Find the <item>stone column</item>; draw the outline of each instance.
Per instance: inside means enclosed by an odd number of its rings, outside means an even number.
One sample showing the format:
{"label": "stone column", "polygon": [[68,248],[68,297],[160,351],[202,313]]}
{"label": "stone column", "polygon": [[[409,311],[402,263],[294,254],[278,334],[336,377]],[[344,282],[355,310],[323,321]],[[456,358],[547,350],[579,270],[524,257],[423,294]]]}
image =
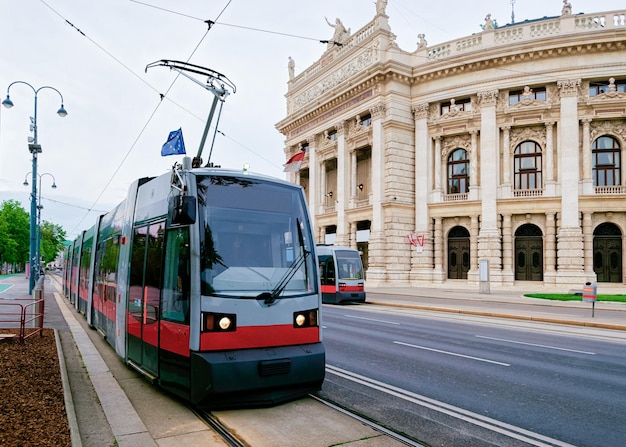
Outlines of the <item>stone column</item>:
{"label": "stone column", "polygon": [[477,142],[478,132],[476,131],[470,131],[471,139],[470,162],[470,177],[469,182],[470,186],[469,191],[469,200],[479,200],[479,194],[480,186],[478,182],[478,150],[479,150]]}
{"label": "stone column", "polygon": [[350,229],[349,236],[349,247],[354,248],[352,249],[357,249],[356,234],[356,229],[357,227],[356,222],[350,222],[349,225]]}
{"label": "stone column", "polygon": [[[309,149],[308,153],[309,161],[309,185],[308,198],[309,206],[313,228],[315,228],[315,222],[318,214],[322,213],[322,208],[320,205],[320,195],[319,191],[323,188],[320,187],[319,178],[320,173],[316,142],[312,139],[313,141],[309,142]],[[323,242],[323,239],[317,242]]]}
{"label": "stone column", "polygon": [[582,233],[579,221],[579,196],[578,192],[580,172],[578,104],[578,93],[581,79],[557,81],[561,97],[559,134],[559,169],[561,185],[561,223],[557,237],[558,262],[557,281],[564,285],[579,283],[583,273],[583,246]]}
{"label": "stone column", "polygon": [[582,147],[582,155],[583,177],[582,181],[583,187],[582,195],[593,195],[594,193],[593,183],[591,139],[590,128],[590,124],[592,120],[589,117],[582,120],[583,124]]}
{"label": "stone column", "polygon": [[480,147],[481,219],[478,246],[478,254],[479,260],[487,259],[489,261],[490,283],[501,282],[501,236],[498,227],[497,198],[497,166],[499,162],[498,141],[498,128],[496,124],[496,107],[498,90],[478,92],[481,116]]}
{"label": "stone column", "polygon": [[386,266],[385,247],[388,242],[385,233],[385,228],[383,204],[385,187],[385,179],[384,175],[385,165],[385,149],[383,127],[383,118],[386,110],[383,104],[379,104],[370,110],[372,119],[372,176],[371,180],[372,194],[372,219],[370,233],[370,238],[368,244],[368,260],[369,266],[367,274],[369,284],[382,284],[386,279]]}
{"label": "stone column", "polygon": [[503,141],[502,144],[502,167],[503,173],[502,177],[503,185],[502,183],[503,193],[504,197],[512,197],[511,172],[513,171],[513,167],[511,163],[510,134],[511,126],[506,126],[502,128]]}
{"label": "stone column", "polygon": [[545,193],[546,196],[554,197],[556,194],[556,185],[554,179],[554,155],[553,138],[554,122],[545,122],[546,132],[545,164]]}
{"label": "stone column", "polygon": [[596,276],[593,267],[593,232],[592,213],[586,211],[583,215],[583,234],[584,268],[587,281],[596,281]]}
{"label": "stone column", "polygon": [[351,190],[351,198],[356,201],[357,191],[356,193],[357,187],[357,153],[355,149],[350,152],[351,166],[351,180],[350,184]]}
{"label": "stone column", "polygon": [[320,160],[320,186],[319,190],[320,198],[319,196],[320,202],[320,209],[319,214],[325,214],[325,208],[327,201],[327,196],[326,173],[326,168],[324,160]]}
{"label": "stone column", "polygon": [[478,273],[479,267],[478,258],[479,260],[478,251],[478,237],[480,229],[479,228],[479,219],[477,215],[472,215],[470,218],[470,269],[468,275],[472,274],[476,277],[476,281],[478,281]]}
{"label": "stone column", "polygon": [[433,184],[428,180],[432,180],[432,143],[429,137],[427,120],[428,112],[428,104],[424,103],[413,108],[415,128],[415,201],[414,205],[415,213],[415,233],[424,236],[424,246],[421,252],[411,246],[411,266],[410,281],[425,281],[429,282],[432,280],[433,264],[432,260],[434,247],[431,229],[431,219],[429,215],[428,196]]}
{"label": "stone column", "polygon": [[502,227],[503,249],[502,261],[503,265],[502,271],[503,273],[503,283],[512,285],[515,279],[513,267],[514,250],[513,245],[512,218],[511,214],[506,214],[502,216]]}
{"label": "stone column", "polygon": [[442,218],[438,217],[434,219],[434,262],[433,283],[441,283],[444,281],[443,258],[444,258],[443,247],[443,223]]}
{"label": "stone column", "polygon": [[[546,215],[546,226],[545,249],[544,281],[547,283],[553,283],[556,270],[555,268],[556,264],[556,225],[555,214],[549,211]],[[548,280],[549,276],[553,280]]]}
{"label": "stone column", "polygon": [[350,196],[349,190],[350,179],[347,175],[348,155],[346,152],[344,125],[343,122],[335,126],[337,131],[337,186],[336,197],[332,197],[336,200],[335,209],[337,217],[337,228],[336,245],[346,246],[349,242],[349,238],[347,233],[345,209],[347,201]]}
{"label": "stone column", "polygon": [[435,196],[433,200],[437,202],[441,201],[443,192],[442,189],[442,179],[441,181],[442,170],[441,172],[442,166],[441,159],[442,155],[441,140],[441,136],[436,136],[433,138],[435,143],[434,154],[434,190]]}

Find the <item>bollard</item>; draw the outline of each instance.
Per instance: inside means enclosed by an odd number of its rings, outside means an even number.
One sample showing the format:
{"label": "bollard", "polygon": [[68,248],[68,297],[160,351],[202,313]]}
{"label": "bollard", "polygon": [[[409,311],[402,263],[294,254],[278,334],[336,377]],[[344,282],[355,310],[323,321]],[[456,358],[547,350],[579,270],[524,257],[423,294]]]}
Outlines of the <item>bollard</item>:
{"label": "bollard", "polygon": [[594,317],[595,305],[596,300],[597,296],[597,286],[595,283],[587,282],[583,288],[582,300],[586,302],[592,302],[592,318]]}
{"label": "bollard", "polygon": [[33,328],[37,328],[42,329],[44,322],[44,278],[40,277],[35,286],[33,290],[33,299],[35,303],[34,310],[36,318],[33,319]]}

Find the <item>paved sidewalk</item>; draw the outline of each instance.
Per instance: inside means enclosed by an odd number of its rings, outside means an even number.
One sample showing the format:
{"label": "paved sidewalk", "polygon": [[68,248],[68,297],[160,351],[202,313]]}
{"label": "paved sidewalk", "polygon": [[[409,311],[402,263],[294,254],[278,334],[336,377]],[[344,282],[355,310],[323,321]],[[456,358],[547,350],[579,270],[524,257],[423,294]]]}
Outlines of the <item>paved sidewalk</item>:
{"label": "paved sidewalk", "polygon": [[[608,302],[596,302],[593,306],[590,302],[576,301],[556,301],[525,297],[524,293],[540,293],[544,291],[496,289],[487,294],[468,288],[416,288],[404,287],[392,288],[388,287],[366,288],[368,304],[403,307],[425,310],[531,321],[626,331],[626,303]],[[602,291],[600,286],[599,293],[615,294],[624,293],[624,289],[613,288]]]}

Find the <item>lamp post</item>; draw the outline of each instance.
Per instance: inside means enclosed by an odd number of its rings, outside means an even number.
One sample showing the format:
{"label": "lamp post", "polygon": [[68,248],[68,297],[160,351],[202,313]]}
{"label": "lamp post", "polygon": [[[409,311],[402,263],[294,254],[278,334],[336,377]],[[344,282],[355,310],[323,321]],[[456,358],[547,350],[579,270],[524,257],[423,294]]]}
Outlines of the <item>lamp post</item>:
{"label": "lamp post", "polygon": [[[41,254],[41,239],[42,235],[41,224],[41,211],[43,207],[41,200],[42,186],[42,178],[47,175],[51,177],[53,182],[51,186],[52,190],[57,188],[55,176],[50,173],[44,173],[42,174],[36,174],[39,178],[39,187],[37,211],[37,233],[36,252],[35,259],[37,259],[37,273],[39,274],[40,270]],[[27,179],[30,172],[26,174],[25,179],[23,183],[24,186],[28,186],[29,184]]]}
{"label": "lamp post", "polygon": [[31,294],[35,284],[35,277],[38,273],[36,266],[38,262],[37,257],[36,216],[37,210],[37,155],[43,151],[38,143],[37,112],[37,107],[38,93],[44,89],[49,89],[54,91],[61,97],[61,106],[56,113],[61,117],[65,117],[67,114],[63,104],[63,96],[56,88],[49,86],[43,86],[36,89],[30,84],[24,81],[15,81],[8,85],[6,99],[2,101],[2,105],[8,108],[15,106],[10,98],[9,92],[12,86],[16,84],[23,84],[29,86],[34,93],[34,113],[31,119],[31,130],[34,136],[28,138],[29,146],[29,150],[32,155],[32,181],[31,200],[30,223],[30,257],[29,261],[30,267],[29,290],[29,294]]}

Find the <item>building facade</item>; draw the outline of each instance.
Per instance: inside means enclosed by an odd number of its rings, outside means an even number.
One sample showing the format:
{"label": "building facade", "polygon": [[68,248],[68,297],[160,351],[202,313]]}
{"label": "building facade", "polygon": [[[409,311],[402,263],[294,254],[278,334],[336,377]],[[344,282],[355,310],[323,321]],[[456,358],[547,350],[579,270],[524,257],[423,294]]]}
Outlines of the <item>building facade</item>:
{"label": "building facade", "polygon": [[626,10],[573,15],[566,1],[561,15],[496,28],[487,20],[482,32],[438,45],[428,45],[421,34],[414,52],[399,49],[383,8],[378,8],[372,21],[354,33],[337,37],[316,63],[288,80],[287,116],[275,127],[286,136],[285,159],[305,150],[300,168],[287,176],[304,187],[319,242],[332,242],[362,250],[369,285],[476,285],[487,279],[494,286],[541,285],[552,287],[579,287],[587,281],[621,285],[626,281],[624,239],[626,232],[626,180],[621,167],[626,151]]}

